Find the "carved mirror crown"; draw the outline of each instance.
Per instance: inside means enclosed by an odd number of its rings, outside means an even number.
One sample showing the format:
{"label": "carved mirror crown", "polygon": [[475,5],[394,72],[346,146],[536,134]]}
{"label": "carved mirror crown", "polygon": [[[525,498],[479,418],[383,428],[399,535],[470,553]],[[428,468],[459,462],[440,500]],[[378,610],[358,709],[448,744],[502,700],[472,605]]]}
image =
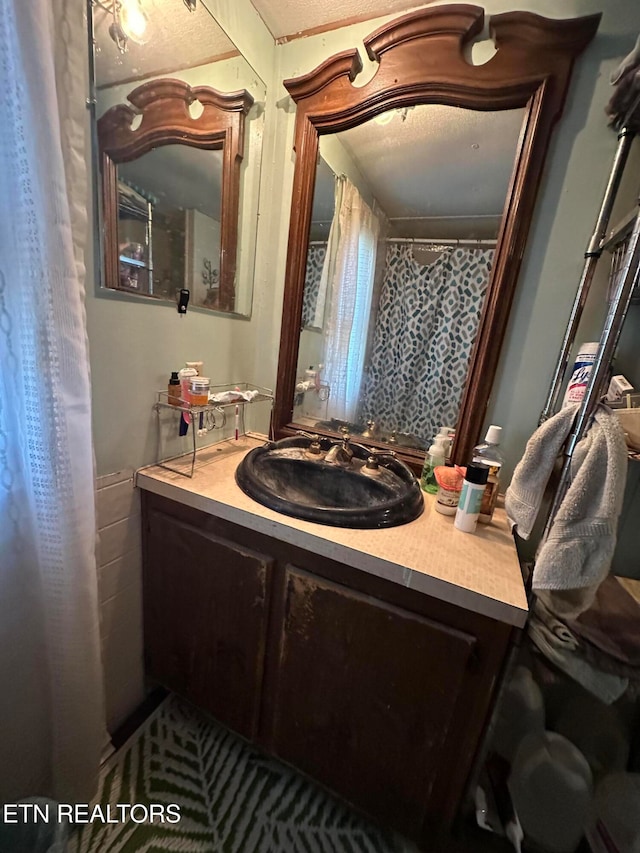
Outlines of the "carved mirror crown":
{"label": "carved mirror crown", "polygon": [[[303,427],[293,420],[299,338],[315,176],[321,135],[345,131],[386,111],[421,104],[441,104],[479,111],[523,109],[524,117],[493,259],[492,268],[461,402],[453,459],[465,464],[482,426],[498,361],[551,130],[562,111],[573,62],[595,34],[601,15],[554,21],[528,12],[510,12],[490,17],[490,30],[497,52],[483,65],[473,65],[465,57],[465,49],[484,27],[484,10],[467,4],[428,8],[402,17],[378,29],[363,41],[368,56],[379,65],[370,81],[359,87],[352,85],[362,66],[357,49],[336,54],[309,74],[283,82],[297,106],[294,143],[296,154],[274,425],[279,438]],[[402,456],[416,468],[421,464],[421,454],[407,449]]]}

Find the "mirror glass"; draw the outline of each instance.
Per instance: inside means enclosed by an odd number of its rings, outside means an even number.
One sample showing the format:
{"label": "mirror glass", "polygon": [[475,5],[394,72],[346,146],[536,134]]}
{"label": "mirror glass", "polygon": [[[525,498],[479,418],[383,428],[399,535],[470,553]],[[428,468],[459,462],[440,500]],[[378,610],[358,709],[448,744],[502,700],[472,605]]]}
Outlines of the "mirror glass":
{"label": "mirror glass", "polygon": [[130,162],[118,165],[118,241],[120,286],[136,292],[171,299],[182,286],[191,290],[191,305],[219,309],[220,220],[222,175],[222,152],[179,145],[168,145],[156,149]]}
{"label": "mirror glass", "polygon": [[[119,3],[120,10],[144,13],[135,26],[126,27],[124,41],[115,28],[111,2],[92,4],[93,19],[97,112],[98,118],[115,105],[128,103],[128,94],[144,83],[161,77],[180,79],[192,86],[208,86],[224,94],[246,89],[254,101],[245,120],[243,159],[241,163],[236,268],[232,304],[218,304],[218,280],[220,269],[220,228],[223,176],[223,150],[205,150],[177,144],[160,146],[130,162],[118,164],[118,281],[104,284],[127,292],[174,301],[177,291],[185,287],[191,291],[190,306],[248,316],[251,311],[266,86],[212,16],[205,2],[198,2],[193,12],[176,0],[149,0],[142,5],[135,0]],[[197,101],[189,109],[195,119],[202,107]]]}
{"label": "mirror glass", "polygon": [[427,448],[442,425],[455,429],[471,356],[491,274],[493,257],[522,130],[525,109],[484,112],[430,104],[388,111],[352,129],[320,137],[306,268],[293,420],[306,428],[338,431],[344,426],[355,436],[421,449]]}

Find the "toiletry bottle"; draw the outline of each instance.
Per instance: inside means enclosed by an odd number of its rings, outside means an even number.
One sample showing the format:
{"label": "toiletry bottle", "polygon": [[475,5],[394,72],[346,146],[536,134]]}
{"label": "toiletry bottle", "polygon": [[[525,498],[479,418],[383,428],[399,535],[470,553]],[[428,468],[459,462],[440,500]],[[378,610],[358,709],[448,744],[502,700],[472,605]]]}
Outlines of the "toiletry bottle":
{"label": "toiletry bottle", "polygon": [[445,464],[445,449],[441,442],[434,440],[434,442],[430,447],[428,453],[426,454],[421,477],[421,488],[428,493],[433,494],[437,493],[439,488],[435,478],[434,469]]}
{"label": "toiletry bottle", "polygon": [[444,447],[445,451],[445,461],[449,460],[450,456],[451,445],[452,443],[450,437],[449,437],[451,429],[447,426],[441,426],[439,431],[436,437],[436,442],[441,441]]}
{"label": "toiletry bottle", "polygon": [[190,393],[189,395],[191,379],[195,376],[197,376],[197,372],[194,368],[184,367],[179,370],[178,373],[181,385],[181,393],[180,395],[185,404],[190,404]]}
{"label": "toiletry bottle", "polygon": [[454,523],[455,528],[463,532],[471,533],[475,531],[489,471],[489,467],[485,464],[472,462],[467,467]]}
{"label": "toiletry bottle", "polygon": [[453,516],[456,514],[461,492],[463,481],[463,477],[456,467],[448,466],[442,466],[435,469],[435,476],[439,487],[436,497],[435,509],[442,514]]}
{"label": "toiletry bottle", "polygon": [[581,344],[573,368],[572,374],[568,382],[563,402],[563,407],[581,402],[584,396],[598,351],[599,347],[599,342],[589,342]]}
{"label": "toiletry bottle", "polygon": [[491,425],[487,431],[484,442],[476,446],[472,453],[472,461],[486,464],[489,468],[489,474],[480,509],[479,522],[488,524],[492,519],[497,500],[500,472],[504,460],[499,450],[502,430],[501,426]]}
{"label": "toiletry bottle", "polygon": [[168,386],[168,402],[172,405],[180,406],[181,402],[180,394],[181,390],[181,384],[177,371],[172,371]]}

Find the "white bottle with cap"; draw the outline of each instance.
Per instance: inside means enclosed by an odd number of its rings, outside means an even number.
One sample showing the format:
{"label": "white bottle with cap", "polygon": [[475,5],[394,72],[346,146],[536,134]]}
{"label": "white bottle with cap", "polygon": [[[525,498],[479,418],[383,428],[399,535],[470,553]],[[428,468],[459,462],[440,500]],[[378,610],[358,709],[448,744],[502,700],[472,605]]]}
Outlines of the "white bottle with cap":
{"label": "white bottle with cap", "polygon": [[439,431],[435,439],[435,443],[441,443],[444,448],[445,454],[445,461],[449,460],[451,448],[450,429],[448,426],[441,426]]}
{"label": "white bottle with cap", "polygon": [[481,524],[491,522],[497,501],[500,472],[504,460],[499,450],[499,445],[501,440],[502,428],[496,425],[491,425],[487,431],[484,442],[476,446],[472,453],[472,461],[482,463],[489,467],[489,473],[478,520]]}
{"label": "white bottle with cap", "polygon": [[471,533],[475,531],[484,491],[489,470],[488,466],[481,462],[472,462],[466,468],[466,472],[454,522],[454,527],[463,532]]}

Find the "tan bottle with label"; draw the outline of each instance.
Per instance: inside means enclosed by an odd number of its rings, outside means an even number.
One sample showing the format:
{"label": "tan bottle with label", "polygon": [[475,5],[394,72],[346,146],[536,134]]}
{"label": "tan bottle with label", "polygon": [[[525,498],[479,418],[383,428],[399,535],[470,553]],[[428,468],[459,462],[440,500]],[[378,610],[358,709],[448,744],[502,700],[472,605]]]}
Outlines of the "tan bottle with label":
{"label": "tan bottle with label", "polygon": [[501,426],[491,425],[488,429],[483,443],[475,447],[472,454],[472,462],[483,463],[489,467],[489,473],[478,519],[479,523],[490,523],[495,509],[498,495],[500,471],[503,463],[503,458],[498,448],[500,443],[502,430]]}

